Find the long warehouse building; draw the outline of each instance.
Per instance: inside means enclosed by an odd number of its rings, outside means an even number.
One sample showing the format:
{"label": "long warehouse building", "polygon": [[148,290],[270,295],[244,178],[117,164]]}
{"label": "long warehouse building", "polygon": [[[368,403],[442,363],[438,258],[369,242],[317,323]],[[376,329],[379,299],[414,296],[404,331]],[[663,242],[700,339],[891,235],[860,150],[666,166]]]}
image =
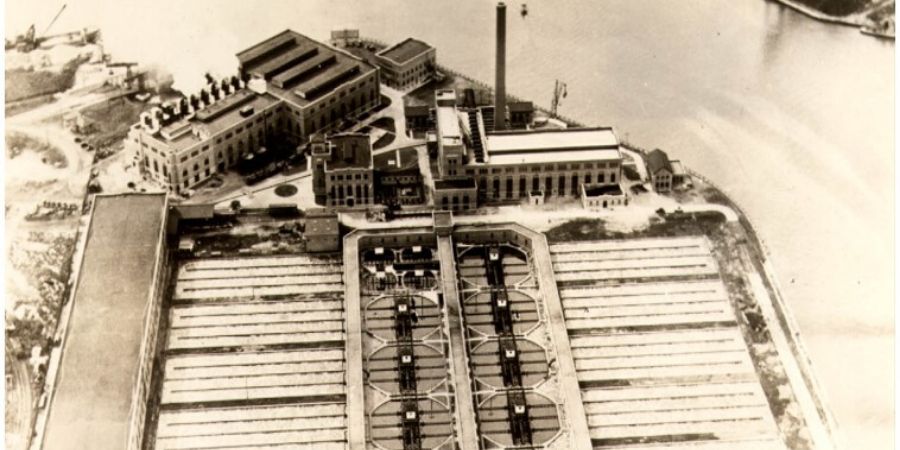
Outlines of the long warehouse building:
{"label": "long warehouse building", "polygon": [[167,246],[166,242],[167,200],[165,194],[96,195],[74,295],[71,313],[66,329],[58,370],[47,375],[56,384],[49,401],[46,423],[38,425],[39,445],[32,447],[47,450],[136,450],[141,448],[159,323],[159,314],[167,280]]}

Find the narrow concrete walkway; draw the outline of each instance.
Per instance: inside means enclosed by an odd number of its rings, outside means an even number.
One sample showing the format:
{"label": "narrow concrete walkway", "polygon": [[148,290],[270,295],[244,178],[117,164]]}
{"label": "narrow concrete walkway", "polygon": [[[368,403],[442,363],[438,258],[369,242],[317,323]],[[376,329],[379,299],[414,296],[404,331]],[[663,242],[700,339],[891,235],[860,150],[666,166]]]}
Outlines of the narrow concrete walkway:
{"label": "narrow concrete walkway", "polygon": [[570,431],[569,448],[583,450],[591,450],[592,446],[586,415],[582,399],[562,306],[553,271],[549,246],[544,235],[524,228],[526,234],[531,238],[534,267],[538,279],[541,296],[546,304],[552,340],[556,348],[558,371],[557,376],[563,400],[563,406]]}
{"label": "narrow concrete walkway", "polygon": [[367,449],[366,440],[365,393],[362,369],[363,365],[362,332],[361,316],[359,252],[358,247],[359,233],[352,233],[345,237],[343,251],[344,275],[344,299],[346,322],[345,356],[346,360],[346,405],[348,449],[353,450],[363,450]]}
{"label": "narrow concrete walkway", "polygon": [[444,314],[447,320],[446,325],[450,337],[451,371],[451,377],[450,384],[455,394],[455,405],[454,409],[457,441],[457,447],[464,449],[475,449],[480,448],[479,443],[468,361],[463,324],[462,312],[457,285],[457,276],[455,264],[455,254],[451,238],[447,236],[438,236],[438,248],[441,270],[441,280],[444,296]]}

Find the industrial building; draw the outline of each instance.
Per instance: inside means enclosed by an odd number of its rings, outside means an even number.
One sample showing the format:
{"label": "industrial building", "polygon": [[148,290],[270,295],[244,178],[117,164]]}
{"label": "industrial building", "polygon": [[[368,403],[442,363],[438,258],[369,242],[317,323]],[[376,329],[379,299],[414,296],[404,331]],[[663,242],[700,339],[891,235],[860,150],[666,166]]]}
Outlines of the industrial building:
{"label": "industrial building", "polygon": [[152,376],[160,310],[168,281],[169,250],[166,237],[167,201],[165,194],[95,195],[85,246],[71,300],[74,304],[66,328],[58,369],[47,373],[54,390],[49,394],[47,419],[37,424],[37,443],[32,448],[47,450],[141,450]]}
{"label": "industrial building", "polygon": [[487,133],[481,110],[462,110],[457,107],[455,91],[443,90],[435,94],[436,124],[434,138],[438,159],[439,176],[434,185],[435,207],[457,210],[472,209],[479,203],[517,201],[531,196],[548,197],[579,197],[584,188],[617,187],[606,191],[606,195],[618,194],[617,202],[624,203],[624,194],[620,188],[622,156],[618,140],[613,130],[607,127],[533,130],[495,131]]}
{"label": "industrial building", "polygon": [[314,136],[311,142],[311,147],[313,178],[313,190],[318,204],[333,207],[344,207],[367,206],[373,204],[374,194],[374,172],[371,143],[368,135],[359,133],[347,133],[330,136],[327,140],[321,135]]}
{"label": "industrial building", "polygon": [[375,54],[375,61],[382,71],[382,81],[390,87],[403,91],[409,90],[419,86],[431,80],[436,70],[436,50],[425,42],[412,38],[408,38]]}
{"label": "industrial building", "polygon": [[264,152],[286,147],[289,156],[314,133],[335,131],[345,119],[352,119],[376,107],[380,103],[379,69],[345,51],[331,47],[290,30],[286,30],[237,54],[240,75],[211,83],[199,93],[174,104],[165,104],[141,115],[140,121],[131,128],[125,145],[143,176],[172,192],[185,193],[214,174],[232,168],[240,161],[263,157]]}
{"label": "industrial building", "polygon": [[493,109],[461,107],[455,90],[439,90],[435,92],[435,128],[428,138],[438,162],[438,170],[434,186],[435,206],[442,209],[467,210],[486,202],[517,202],[527,198],[532,203],[539,203],[548,197],[580,197],[584,192],[603,193],[596,206],[628,204],[621,187],[622,156],[618,139],[613,130],[607,127],[507,131],[511,122],[518,127],[533,116],[533,105],[527,102],[512,103],[513,120],[508,122],[505,92],[505,22],[506,6],[501,2],[497,8],[496,88]]}
{"label": "industrial building", "polygon": [[304,232],[304,236],[306,243],[306,251],[314,253],[320,253],[335,252],[339,250],[340,246],[340,227],[338,219],[338,215],[334,211],[323,208],[315,210],[307,210],[305,214],[306,219]]}

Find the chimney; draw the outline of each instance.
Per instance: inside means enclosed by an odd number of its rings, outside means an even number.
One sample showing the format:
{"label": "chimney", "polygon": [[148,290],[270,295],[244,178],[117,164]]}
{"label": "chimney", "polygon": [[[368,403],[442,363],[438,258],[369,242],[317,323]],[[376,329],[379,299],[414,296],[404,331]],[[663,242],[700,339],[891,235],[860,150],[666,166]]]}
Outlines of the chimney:
{"label": "chimney", "polygon": [[506,88],[505,84],[506,44],[506,7],[505,3],[501,2],[497,5],[496,28],[496,54],[495,77],[494,126],[496,130],[506,130]]}

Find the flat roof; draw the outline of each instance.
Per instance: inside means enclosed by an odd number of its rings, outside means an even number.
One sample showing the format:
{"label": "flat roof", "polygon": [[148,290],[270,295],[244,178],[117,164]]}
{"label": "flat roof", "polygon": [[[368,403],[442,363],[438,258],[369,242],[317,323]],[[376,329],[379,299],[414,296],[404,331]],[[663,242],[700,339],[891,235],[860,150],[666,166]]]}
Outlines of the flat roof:
{"label": "flat roof", "polygon": [[[237,57],[246,72],[267,70],[272,82],[268,83],[268,90],[272,95],[301,107],[311,103],[310,99],[305,98],[311,91],[314,97],[320,97],[319,89],[327,85],[329,92],[348,82],[370,74],[378,68],[345,51],[315,40],[292,30],[288,29],[237,54]],[[308,49],[315,48],[317,52],[301,57],[304,53],[296,48]],[[348,72],[354,64],[359,68],[357,73]]]}
{"label": "flat roof", "polygon": [[281,88],[286,88],[295,83],[331,64],[336,61],[336,55],[323,53],[316,55],[312,58],[304,61],[284,71],[272,78],[272,83]]}
{"label": "flat roof", "polygon": [[402,64],[419,55],[433,48],[426,43],[417,39],[412,38],[408,38],[376,54],[399,64]]}
{"label": "flat roof", "polygon": [[622,195],[623,192],[618,184],[611,185],[591,186],[585,188],[585,194],[588,196],[613,195]]}
{"label": "flat roof", "polygon": [[488,155],[487,164],[508,164],[585,161],[606,160],[621,160],[621,155],[617,138],[611,128],[576,128],[561,130],[547,130],[488,133],[485,138],[485,148]]}
{"label": "flat roof", "polygon": [[452,106],[438,106],[436,110],[437,131],[439,136],[444,143],[455,144],[462,144],[462,134],[456,108]]}
{"label": "flat roof", "polygon": [[328,66],[325,70],[317,73],[312,77],[292,89],[304,99],[311,100],[311,97],[316,97],[315,93],[324,86],[350,74],[354,75],[359,72],[359,63],[349,60],[339,60],[337,64]]}
{"label": "flat roof", "polygon": [[253,68],[250,72],[254,74],[262,77],[268,80],[270,78],[278,72],[283,70],[291,65],[304,61],[318,53],[318,48],[308,42],[292,48],[276,57],[265,62]]}
{"label": "flat roof", "polygon": [[141,345],[151,289],[161,250],[167,201],[165,194],[144,194],[99,195],[94,198],[94,205],[79,273],[54,393],[50,403],[43,444],[43,450],[120,450],[126,447],[133,390],[137,381]]}
{"label": "flat roof", "polygon": [[[259,113],[280,102],[280,99],[270,94],[257,94],[248,90],[244,90],[226,97],[212,106],[223,105],[213,114],[203,116],[205,121],[200,118],[202,110],[189,119],[186,118],[162,128],[166,130],[175,127],[190,126],[191,128],[198,127],[204,129],[212,135],[233,127],[244,121],[249,122],[259,117]],[[153,138],[167,145],[176,153],[201,142],[201,139],[191,132],[181,133],[171,139],[164,138],[160,133],[153,134]],[[239,111],[245,106],[253,106],[254,112],[251,116],[244,117]],[[237,104],[232,103],[230,98],[234,96],[243,96]],[[242,92],[249,93],[249,95],[240,94]]]}
{"label": "flat roof", "polygon": [[294,32],[290,30],[285,30],[278,34],[259,43],[254,45],[247,49],[237,53],[237,58],[242,65],[249,63],[254,63],[256,59],[260,59],[270,53],[275,52],[282,48],[286,47],[292,44],[295,40]]}
{"label": "flat roof", "polygon": [[306,222],[305,231],[305,235],[337,235],[339,232],[339,222],[336,215],[330,216],[315,216],[307,218]]}

